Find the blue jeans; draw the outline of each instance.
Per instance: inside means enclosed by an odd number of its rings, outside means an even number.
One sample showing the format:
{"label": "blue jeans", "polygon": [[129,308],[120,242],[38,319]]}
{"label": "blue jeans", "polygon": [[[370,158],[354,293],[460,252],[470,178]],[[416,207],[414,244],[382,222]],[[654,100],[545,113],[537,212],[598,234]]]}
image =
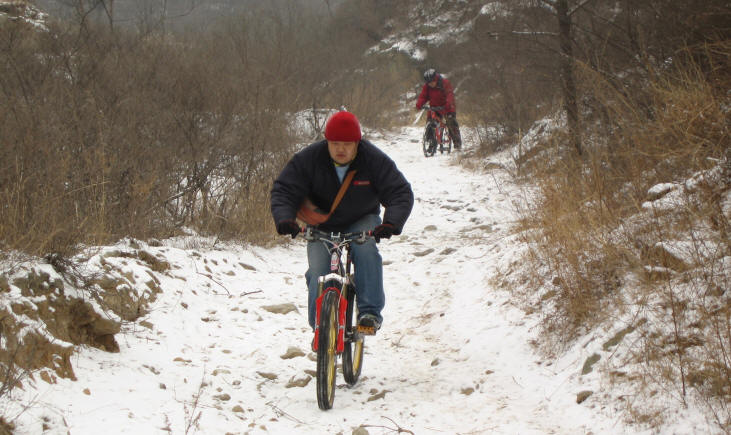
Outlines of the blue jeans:
{"label": "blue jeans", "polygon": [[[381,323],[382,321],[381,312],[385,304],[385,296],[383,284],[383,275],[382,258],[375,243],[372,239],[362,244],[351,243],[351,252],[354,269],[357,303],[357,307],[360,315],[367,313],[375,315]],[[316,314],[316,302],[318,290],[318,277],[330,272],[330,256],[324,244],[319,242],[308,242],[307,246],[308,262],[309,267],[305,275],[308,287],[308,320],[310,325],[314,330]],[[365,216],[358,221],[344,229],[344,232],[365,231],[370,230],[381,223],[380,215],[372,214]]]}

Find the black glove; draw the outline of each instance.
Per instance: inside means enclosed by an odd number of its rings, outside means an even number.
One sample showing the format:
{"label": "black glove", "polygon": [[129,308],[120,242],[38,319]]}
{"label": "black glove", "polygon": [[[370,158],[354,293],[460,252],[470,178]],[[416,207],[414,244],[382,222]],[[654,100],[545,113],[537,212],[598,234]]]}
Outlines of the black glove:
{"label": "black glove", "polygon": [[373,236],[375,239],[376,243],[379,243],[381,239],[388,239],[395,233],[395,229],[392,224],[384,223],[374,228],[373,232]]}
{"label": "black glove", "polygon": [[293,220],[284,220],[278,223],[277,223],[276,227],[278,234],[283,235],[290,235],[293,239],[299,234],[301,230],[299,225]]}

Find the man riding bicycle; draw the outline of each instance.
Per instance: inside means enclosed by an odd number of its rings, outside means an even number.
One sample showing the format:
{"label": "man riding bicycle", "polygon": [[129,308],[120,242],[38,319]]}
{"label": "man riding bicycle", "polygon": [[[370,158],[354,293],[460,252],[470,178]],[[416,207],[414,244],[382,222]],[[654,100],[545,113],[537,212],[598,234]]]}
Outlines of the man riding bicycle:
{"label": "man riding bicycle", "polygon": [[[411,186],[389,157],[369,141],[362,139],[360,125],[354,114],[340,110],[327,121],[324,140],[311,144],[295,154],[274,182],[271,194],[271,210],[278,234],[296,236],[301,231],[296,219],[298,210],[306,199],[321,210],[332,210],[329,218],[316,226],[321,230],[335,232],[373,231],[374,240],[351,245],[355,276],[359,329],[375,332],[383,322],[381,312],[385,304],[382,259],[376,245],[381,239],[400,234],[413,206],[414,198]],[[305,275],[308,287],[308,320],[314,330],[318,287],[317,278],[330,272],[330,256],[322,243],[307,242],[308,269]],[[344,180],[350,183],[335,210],[331,209]],[[386,208],[381,222],[380,205]]]}
{"label": "man riding bicycle", "polygon": [[456,107],[454,99],[454,94],[452,86],[448,79],[439,74],[435,69],[431,68],[424,72],[423,76],[425,82],[416,103],[416,109],[421,110],[422,106],[428,101],[431,107],[442,107],[438,114],[446,118],[446,125],[453,140],[455,149],[460,149],[462,144],[459,126],[456,119]]}

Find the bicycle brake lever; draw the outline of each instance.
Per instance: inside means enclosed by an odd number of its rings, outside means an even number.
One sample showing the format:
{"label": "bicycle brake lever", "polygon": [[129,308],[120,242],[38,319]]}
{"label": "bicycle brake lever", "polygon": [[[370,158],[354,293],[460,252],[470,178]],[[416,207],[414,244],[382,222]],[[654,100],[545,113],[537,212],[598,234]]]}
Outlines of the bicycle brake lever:
{"label": "bicycle brake lever", "polygon": [[362,244],[368,241],[368,238],[373,236],[373,230],[369,230],[367,231],[362,231],[359,236],[357,240],[356,238],[356,243]]}

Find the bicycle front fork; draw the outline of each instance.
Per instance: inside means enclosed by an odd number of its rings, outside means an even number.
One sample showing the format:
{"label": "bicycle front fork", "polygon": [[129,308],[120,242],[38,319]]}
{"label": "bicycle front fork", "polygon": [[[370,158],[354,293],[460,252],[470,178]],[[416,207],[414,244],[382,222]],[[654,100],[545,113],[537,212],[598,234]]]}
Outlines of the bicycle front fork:
{"label": "bicycle front fork", "polygon": [[324,279],[326,277],[320,277],[318,281],[318,296],[316,300],[316,313],[314,337],[314,350],[317,351],[319,346],[319,336],[321,329],[321,317],[323,301],[327,292],[335,292],[337,301],[338,328],[336,346],[336,353],[340,354],[344,351],[345,341],[345,329],[347,310],[347,305],[346,292],[340,289],[347,289],[347,283],[340,283],[341,287],[337,286],[338,282],[330,281],[329,282]]}

